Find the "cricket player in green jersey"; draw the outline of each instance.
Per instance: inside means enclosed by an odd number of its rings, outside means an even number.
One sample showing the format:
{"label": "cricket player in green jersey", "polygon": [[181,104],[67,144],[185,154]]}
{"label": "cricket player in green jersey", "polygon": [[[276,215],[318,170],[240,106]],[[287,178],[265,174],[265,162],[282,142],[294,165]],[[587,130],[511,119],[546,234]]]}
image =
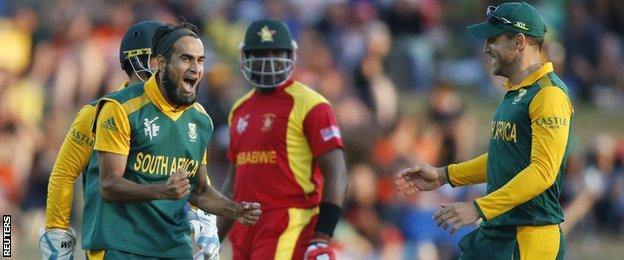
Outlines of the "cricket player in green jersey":
{"label": "cricket player in green jersey", "polygon": [[[43,259],[68,259],[74,256],[76,241],[76,234],[69,224],[73,201],[74,183],[89,164],[95,137],[91,130],[95,117],[96,105],[100,98],[82,107],[76,116],[59,152],[50,176],[47,200],[45,229],[41,229],[40,240],[40,252]],[[128,77],[128,81],[123,83],[119,89],[147,80],[153,73],[153,69],[156,65],[156,56],[152,54],[152,39],[157,28],[166,25],[160,21],[148,20],[131,25],[125,32],[120,45],[119,54],[120,65]],[[216,219],[214,215],[205,213],[200,210],[194,209],[187,212],[194,231],[193,237],[206,259],[218,259],[219,244],[216,231],[211,233],[209,231],[216,230]],[[98,195],[85,197],[84,207],[88,208],[97,203]],[[90,229],[90,216],[84,216],[82,228],[85,234]],[[95,186],[100,184],[96,181],[92,181],[82,178],[84,184],[88,183]],[[92,162],[97,164],[96,159]]]}
{"label": "cricket player in green jersey", "polygon": [[513,2],[487,8],[487,21],[467,27],[469,32],[475,36],[486,40],[483,52],[490,56],[493,73],[508,79],[503,86],[507,91],[493,116],[489,141],[488,152],[470,161],[438,168],[423,164],[419,164],[398,173],[395,188],[407,194],[435,189],[447,183],[454,187],[487,182],[487,195],[470,202],[445,203],[433,216],[438,225],[453,232],[465,225],[474,223],[479,219],[483,220],[479,228],[467,235],[460,241],[461,259],[563,259],[565,251],[565,242],[558,225],[565,219],[558,201],[562,190],[566,162],[569,154],[573,111],[569,90],[554,72],[551,62],[542,64],[540,60],[542,44],[546,29],[542,17],[535,8],[526,3]]}
{"label": "cricket player in green jersey", "polygon": [[[99,194],[97,206],[84,211],[92,216],[91,230],[84,235],[83,247],[88,250],[87,254],[90,259],[155,259],[159,258],[188,259],[192,257],[189,222],[186,215],[185,206],[187,202],[202,210],[235,219],[244,224],[254,224],[261,213],[259,203],[233,202],[221,195],[208,185],[205,166],[206,148],[213,131],[212,121],[201,105],[196,102],[199,82],[203,75],[204,48],[195,26],[185,23],[176,26],[169,25],[158,28],[153,39],[154,54],[157,58],[157,72],[144,83],[132,85],[102,99],[97,105],[94,149],[97,153],[97,164],[88,164],[87,179],[99,177],[99,186],[95,187]],[[86,193],[93,192],[92,187],[87,184]]]}
{"label": "cricket player in green jersey", "polygon": [[[72,209],[74,189],[74,183],[89,164],[95,137],[91,130],[95,116],[97,99],[89,104],[84,105],[76,115],[60,149],[49,179],[47,198],[45,228],[41,231],[39,245],[42,259],[71,259],[74,255],[76,240],[76,234],[70,226],[70,218]],[[152,54],[152,38],[157,28],[166,24],[153,20],[147,20],[132,25],[125,32],[120,45],[119,54],[120,65],[128,77],[128,81],[124,82],[119,89],[144,81],[152,75],[151,67],[155,67],[156,60]],[[86,197],[84,207],[89,207],[94,198]],[[90,226],[83,224],[83,229],[90,230]],[[82,220],[88,223],[87,219]],[[83,178],[83,183],[87,180]]]}

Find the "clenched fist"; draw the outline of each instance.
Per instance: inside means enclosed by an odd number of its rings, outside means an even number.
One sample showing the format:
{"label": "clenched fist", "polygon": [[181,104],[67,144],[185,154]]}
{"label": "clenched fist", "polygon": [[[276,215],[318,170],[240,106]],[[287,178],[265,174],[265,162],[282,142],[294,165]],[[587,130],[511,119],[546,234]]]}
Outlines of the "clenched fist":
{"label": "clenched fist", "polygon": [[253,202],[245,202],[243,201],[237,205],[236,214],[236,220],[241,223],[247,225],[255,224],[255,223],[259,218],[261,213],[261,207],[259,203]]}
{"label": "clenched fist", "polygon": [[182,198],[189,194],[190,190],[190,185],[189,181],[187,177],[189,173],[185,170],[179,170],[171,176],[163,186],[162,189],[162,199],[173,200],[177,200]]}

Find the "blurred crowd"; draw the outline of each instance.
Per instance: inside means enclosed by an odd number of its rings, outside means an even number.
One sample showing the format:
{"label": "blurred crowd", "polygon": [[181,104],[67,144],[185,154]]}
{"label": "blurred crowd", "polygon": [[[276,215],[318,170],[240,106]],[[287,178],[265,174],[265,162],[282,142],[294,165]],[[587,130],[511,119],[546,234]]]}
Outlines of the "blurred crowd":
{"label": "blurred crowd", "polygon": [[[392,189],[393,173],[415,162],[443,165],[472,158],[486,151],[487,133],[477,133],[478,125],[489,125],[488,116],[466,113],[467,97],[497,101],[503,91],[499,86],[502,80],[490,75],[488,58],[481,54],[483,42],[468,35],[464,27],[483,20],[487,5],[498,5],[498,1],[399,0],[164,0],[158,1],[0,0],[0,211],[13,213],[22,224],[18,236],[36,238],[36,232],[43,223],[48,178],[57,153],[75,113],[83,105],[117,88],[126,80],[118,59],[119,44],[125,29],[137,21],[148,19],[176,23],[181,15],[200,28],[207,52],[206,72],[201,84],[199,100],[214,120],[216,131],[210,148],[209,171],[213,183],[218,187],[226,170],[225,152],[228,144],[227,115],[234,100],[249,90],[239,71],[238,46],[247,25],[255,19],[270,17],[285,20],[299,44],[294,77],[322,94],[331,101],[342,130],[349,167],[350,188],[347,205],[335,239],[340,256],[358,259],[449,259],[457,256],[457,241],[472,228],[465,228],[452,236],[436,226],[430,217],[442,202],[471,200],[483,194],[486,188],[482,185],[465,188],[446,188],[409,197],[400,196]],[[600,110],[616,109],[624,105],[624,0],[531,1],[543,15],[548,27],[543,59],[553,61],[556,71],[573,92],[576,103]],[[573,205],[570,215],[578,229],[565,228],[568,233],[600,230],[616,234],[624,230],[624,141],[622,137],[597,133],[588,140],[578,140],[567,170],[562,205]],[[80,225],[80,203],[75,203],[73,225]],[[473,96],[460,95],[468,90]]]}

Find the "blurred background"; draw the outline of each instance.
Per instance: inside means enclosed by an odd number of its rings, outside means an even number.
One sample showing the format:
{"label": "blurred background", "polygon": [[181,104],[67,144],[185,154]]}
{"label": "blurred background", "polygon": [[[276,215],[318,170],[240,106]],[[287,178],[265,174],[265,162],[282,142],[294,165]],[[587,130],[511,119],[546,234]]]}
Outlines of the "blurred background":
{"label": "blurred background", "polygon": [[[485,192],[485,185],[462,188],[447,187],[409,197],[399,195],[392,189],[393,173],[416,162],[443,165],[472,158],[486,151],[491,115],[503,95],[502,78],[491,76],[488,59],[481,52],[484,42],[467,34],[466,26],[483,20],[487,5],[499,5],[500,1],[418,0],[162,0],[158,1],[0,0],[0,213],[13,215],[13,257],[19,259],[38,259],[38,230],[43,226],[48,178],[59,148],[75,114],[82,105],[117,88],[126,79],[118,60],[119,44],[124,30],[137,21],[154,19],[175,24],[180,14],[200,28],[207,53],[206,72],[201,84],[199,100],[214,119],[216,130],[210,149],[209,172],[216,188],[224,178],[228,140],[226,118],[233,101],[248,90],[238,67],[238,45],[248,24],[255,19],[270,17],[285,20],[299,44],[295,78],[318,91],[331,101],[343,133],[348,162],[350,185],[348,201],[334,239],[339,259],[457,259],[459,239],[475,227],[467,227],[452,235],[436,226],[431,217],[441,202],[472,200]],[[573,150],[569,160],[561,202],[566,208],[567,221],[562,224],[568,238],[568,259],[622,259],[621,245],[624,241],[624,112],[621,108],[624,104],[624,1],[615,0],[531,1],[543,15],[548,28],[543,61],[552,61],[557,72],[574,94],[575,116]],[[82,187],[77,183],[72,226],[80,231]],[[225,260],[229,254],[226,244],[222,250]],[[77,251],[78,259],[83,259],[83,251]]]}

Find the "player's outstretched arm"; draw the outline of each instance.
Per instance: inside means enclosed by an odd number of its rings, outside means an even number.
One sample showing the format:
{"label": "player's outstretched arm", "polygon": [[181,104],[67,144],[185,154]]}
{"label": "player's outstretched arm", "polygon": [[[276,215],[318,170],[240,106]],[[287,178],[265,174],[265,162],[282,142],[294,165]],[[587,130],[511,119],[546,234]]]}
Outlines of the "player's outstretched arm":
{"label": "player's outstretched arm", "polygon": [[410,195],[420,191],[429,191],[437,188],[449,182],[445,167],[437,168],[433,167],[427,164],[417,164],[401,171],[397,174],[394,186],[397,191]]}
{"label": "player's outstretched arm", "polygon": [[236,220],[245,225],[254,224],[259,218],[261,213],[260,204],[253,202],[243,202],[239,203],[231,200],[218,192],[208,184],[206,178],[207,172],[205,166],[201,166],[198,170],[199,177],[197,186],[194,190],[189,200],[190,204],[207,212],[228,218]]}

